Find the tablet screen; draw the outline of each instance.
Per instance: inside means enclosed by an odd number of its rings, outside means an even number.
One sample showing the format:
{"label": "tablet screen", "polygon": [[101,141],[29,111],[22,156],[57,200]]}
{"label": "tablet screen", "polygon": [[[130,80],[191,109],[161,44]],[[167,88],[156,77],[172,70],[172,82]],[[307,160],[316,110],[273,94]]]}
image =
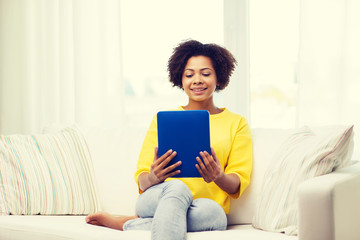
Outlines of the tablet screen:
{"label": "tablet screen", "polygon": [[210,133],[209,112],[205,110],[187,110],[183,111],[160,111],[157,115],[158,141],[158,155],[159,157],[171,149],[177,152],[177,155],[170,161],[169,166],[179,161],[183,163],[177,168],[175,170],[180,169],[181,173],[173,177],[201,177],[201,176],[195,166],[197,163],[196,157],[200,155],[200,151],[206,151],[210,154]]}

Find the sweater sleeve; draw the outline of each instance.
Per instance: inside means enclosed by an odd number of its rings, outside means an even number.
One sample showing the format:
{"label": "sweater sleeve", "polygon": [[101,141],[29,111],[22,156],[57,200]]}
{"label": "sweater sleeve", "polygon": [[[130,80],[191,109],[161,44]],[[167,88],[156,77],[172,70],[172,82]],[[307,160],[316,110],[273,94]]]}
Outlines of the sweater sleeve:
{"label": "sweater sleeve", "polygon": [[235,194],[229,195],[233,198],[239,198],[250,182],[250,177],[252,169],[252,159],[253,159],[251,134],[249,126],[245,118],[242,117],[236,130],[235,131],[234,137],[232,141],[232,145],[228,160],[227,165],[225,169],[225,173],[228,174],[232,173],[237,175],[240,179],[240,187],[239,191]]}
{"label": "sweater sleeve", "polygon": [[[157,120],[156,116],[154,116],[151,123],[149,128],[145,136],[140,153],[134,178],[138,186],[139,187],[139,177],[141,173],[146,172],[150,172],[150,168],[154,158],[154,150],[157,145],[158,145],[157,130]],[[139,193],[143,193],[142,192],[139,188]]]}

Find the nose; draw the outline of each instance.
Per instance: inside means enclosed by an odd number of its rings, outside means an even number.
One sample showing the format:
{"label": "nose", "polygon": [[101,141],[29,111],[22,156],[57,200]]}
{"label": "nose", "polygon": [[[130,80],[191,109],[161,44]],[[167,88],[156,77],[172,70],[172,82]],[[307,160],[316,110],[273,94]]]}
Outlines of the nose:
{"label": "nose", "polygon": [[202,84],[203,82],[202,77],[201,79],[201,75],[197,74],[194,76],[193,84]]}

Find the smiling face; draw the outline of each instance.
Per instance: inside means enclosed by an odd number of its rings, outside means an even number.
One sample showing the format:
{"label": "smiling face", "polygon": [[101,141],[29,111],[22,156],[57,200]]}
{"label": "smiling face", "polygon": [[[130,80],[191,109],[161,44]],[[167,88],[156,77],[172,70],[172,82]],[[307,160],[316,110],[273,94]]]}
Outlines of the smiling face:
{"label": "smiling face", "polygon": [[183,73],[182,80],[182,85],[185,92],[189,98],[189,105],[193,102],[197,102],[198,103],[202,102],[206,104],[213,104],[213,94],[216,88],[217,82],[217,78],[215,70],[213,66],[210,58],[205,56],[193,56],[188,60]]}

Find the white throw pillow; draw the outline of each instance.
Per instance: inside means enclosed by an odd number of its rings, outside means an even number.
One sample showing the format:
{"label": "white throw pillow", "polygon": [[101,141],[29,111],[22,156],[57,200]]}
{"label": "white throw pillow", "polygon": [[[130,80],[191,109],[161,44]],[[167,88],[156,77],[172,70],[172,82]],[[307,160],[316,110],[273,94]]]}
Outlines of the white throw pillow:
{"label": "white throw pillow", "polygon": [[92,160],[85,140],[80,131],[75,128],[67,128],[55,133],[32,135],[0,135],[0,215],[14,214],[15,215],[22,214],[26,215],[35,214],[53,215],[60,214],[85,214],[92,213],[99,210],[99,205],[97,193],[94,185]]}
{"label": "white throw pillow", "polygon": [[326,174],[335,170],[348,164],[352,152],[353,126],[333,126],[330,128],[325,128],[321,129],[315,133],[308,127],[304,127],[297,130],[284,142],[273,157],[271,162],[267,169],[262,182],[262,189],[258,197],[257,204],[253,221],[253,227],[269,231],[280,232],[290,235],[297,235],[298,216],[296,198],[297,188],[300,183],[310,178]]}
{"label": "white throw pillow", "polygon": [[253,147],[253,168],[249,186],[245,190],[239,199],[231,199],[230,211],[228,215],[228,225],[243,224],[251,224],[252,222],[255,211],[257,199],[261,191],[261,187],[266,170],[271,162],[271,160],[276,151],[285,140],[293,133],[294,129],[261,128],[256,128],[251,130]]}

